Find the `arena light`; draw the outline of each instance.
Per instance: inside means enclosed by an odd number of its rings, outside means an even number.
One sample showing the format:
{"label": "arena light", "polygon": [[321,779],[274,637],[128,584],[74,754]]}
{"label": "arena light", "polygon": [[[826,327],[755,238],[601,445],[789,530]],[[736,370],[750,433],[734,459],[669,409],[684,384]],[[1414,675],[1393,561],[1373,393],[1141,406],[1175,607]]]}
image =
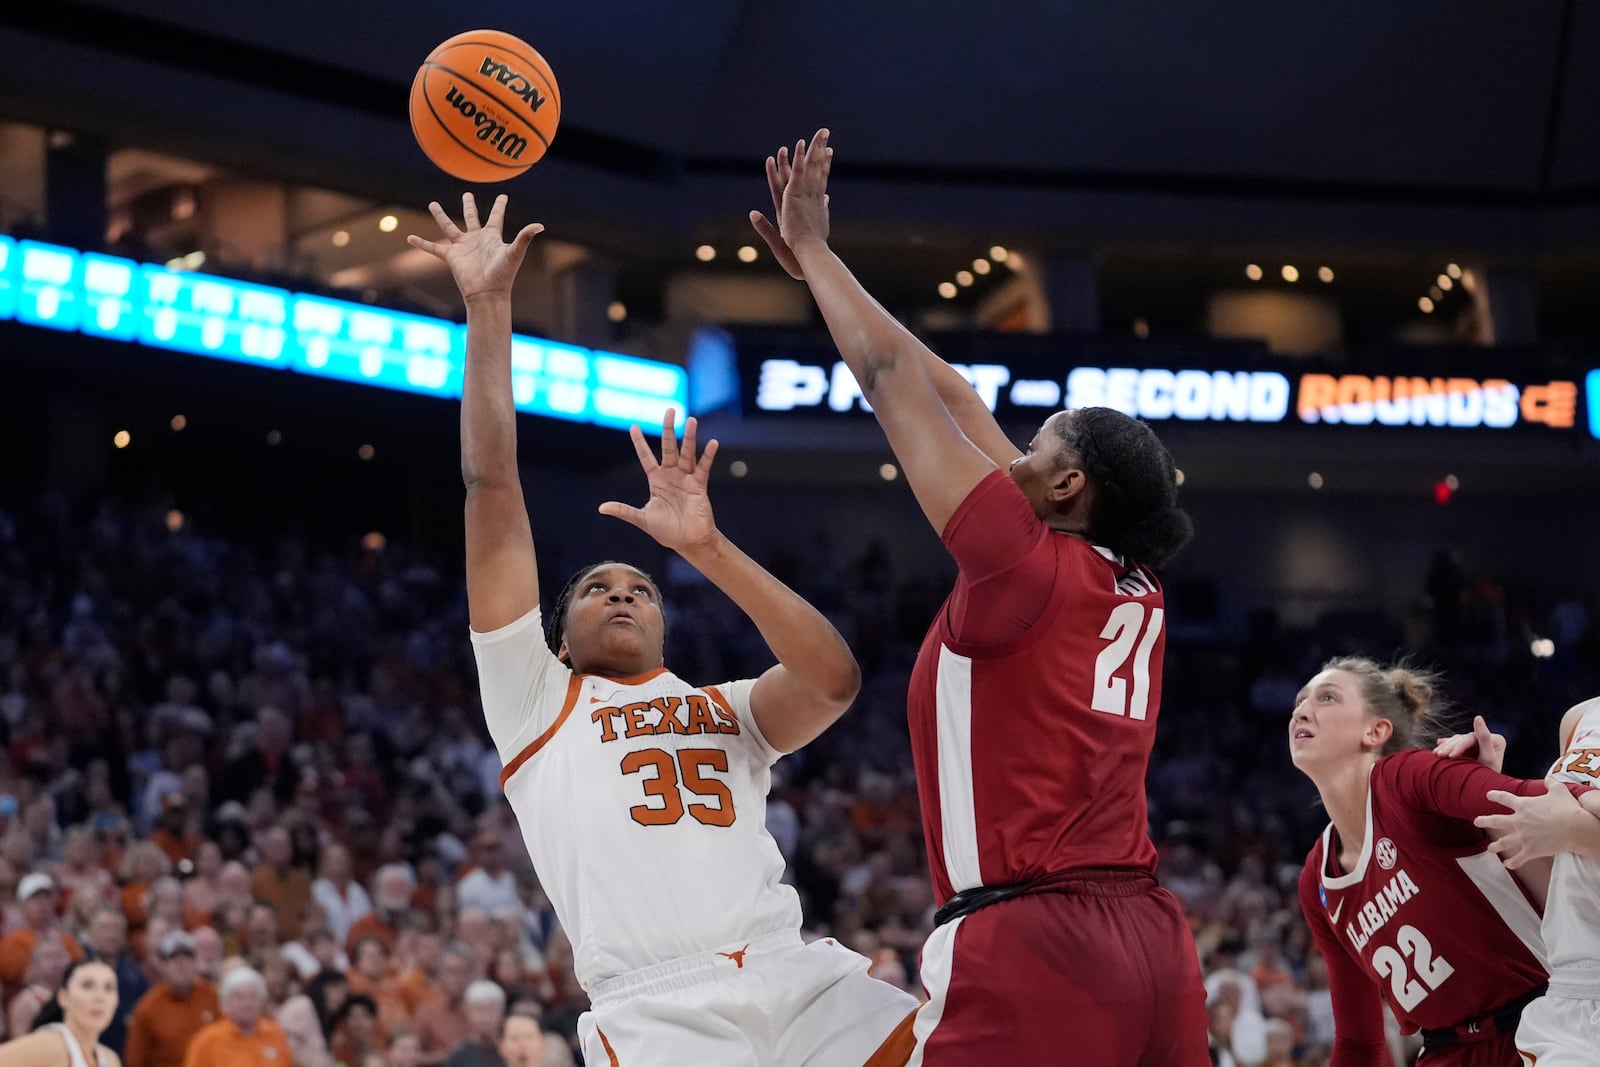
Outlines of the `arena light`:
{"label": "arena light", "polygon": [[1319,280],[1324,283],[1330,283],[1334,281],[1335,277],[1335,273],[1330,267],[1324,266],[1320,266],[1317,272]]}
{"label": "arena light", "polygon": [[1264,275],[1264,272],[1259,264],[1251,263],[1246,265],[1245,270],[1245,274],[1248,280],[1255,282],[1261,281]]}
{"label": "arena light", "polygon": [[695,251],[696,258],[701,262],[710,262],[714,260],[716,256],[716,250],[712,245],[706,244],[702,244],[697,247]]}
{"label": "arena light", "polygon": [[989,260],[981,257],[972,261],[972,270],[978,275],[987,275],[992,271],[992,266]]}
{"label": "arena light", "polygon": [[737,257],[742,263],[749,264],[755,262],[758,256],[758,251],[754,246],[748,245],[742,245],[737,251]]}
{"label": "arena light", "polygon": [[1546,638],[1534,638],[1530,645],[1530,652],[1534,658],[1549,658],[1554,655],[1555,649],[1553,640]]}
{"label": "arena light", "polygon": [[1281,269],[1280,274],[1284,281],[1290,283],[1294,283],[1298,281],[1300,276],[1298,269],[1292,265],[1286,264]]}

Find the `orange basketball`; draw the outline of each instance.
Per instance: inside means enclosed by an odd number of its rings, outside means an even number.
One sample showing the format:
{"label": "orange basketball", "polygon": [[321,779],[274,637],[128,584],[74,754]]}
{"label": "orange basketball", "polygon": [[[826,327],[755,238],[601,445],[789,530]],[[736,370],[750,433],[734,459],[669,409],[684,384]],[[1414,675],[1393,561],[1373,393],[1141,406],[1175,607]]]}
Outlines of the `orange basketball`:
{"label": "orange basketball", "polygon": [[537,50],[510,34],[492,29],[461,33],[443,42],[428,56],[415,77],[410,96],[410,122],[417,141],[430,160],[451,176],[473,182],[498,182],[518,176],[543,157],[555,135],[561,112],[560,92],[551,69]]}

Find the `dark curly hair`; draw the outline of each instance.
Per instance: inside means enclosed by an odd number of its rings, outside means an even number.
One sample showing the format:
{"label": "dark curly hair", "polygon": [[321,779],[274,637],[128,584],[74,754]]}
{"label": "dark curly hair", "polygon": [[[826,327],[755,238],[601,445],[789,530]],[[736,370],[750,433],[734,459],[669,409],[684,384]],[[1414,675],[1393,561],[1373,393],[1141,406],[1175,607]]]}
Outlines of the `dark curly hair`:
{"label": "dark curly hair", "polygon": [[1146,423],[1108,407],[1089,407],[1075,410],[1056,422],[1056,431],[1069,453],[1064,462],[1079,464],[1096,486],[1097,498],[1088,533],[1092,541],[1139,562],[1159,568],[1174,558],[1193,536],[1193,525],[1186,512],[1177,506],[1176,470],[1169,452]]}
{"label": "dark curly hair", "polygon": [[631,564],[614,560],[607,560],[587,565],[575,572],[563,586],[545,623],[545,634],[547,646],[553,654],[558,655],[564,636],[567,616],[573,594],[580,581],[597,570],[608,567],[624,567],[641,575],[653,588],[660,589],[650,574]]}

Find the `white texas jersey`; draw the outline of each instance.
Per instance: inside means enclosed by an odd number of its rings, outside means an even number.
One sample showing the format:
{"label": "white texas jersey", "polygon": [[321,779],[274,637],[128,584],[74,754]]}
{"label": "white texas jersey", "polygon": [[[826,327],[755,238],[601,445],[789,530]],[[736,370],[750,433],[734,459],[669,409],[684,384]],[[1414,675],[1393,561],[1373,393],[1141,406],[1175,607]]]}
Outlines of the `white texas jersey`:
{"label": "white texas jersey", "polygon": [[[1542,930],[1550,962],[1551,985],[1582,986],[1585,991],[1567,994],[1600,999],[1600,861],[1571,853],[1555,855]],[[1559,780],[1600,787],[1600,699],[1594,699],[1580,717],[1551,773]]]}
{"label": "white texas jersey", "polygon": [[539,877],[574,948],[576,978],[587,989],[608,978],[692,954],[737,947],[766,933],[801,927],[798,894],[780,881],[786,865],[764,822],[771,765],[780,757],[758,730],[749,707],[750,679],[711,687],[693,687],[664,669],[625,679],[576,674],[546,648],[538,610],[488,634],[472,633],[487,724],[504,766],[501,779]]}

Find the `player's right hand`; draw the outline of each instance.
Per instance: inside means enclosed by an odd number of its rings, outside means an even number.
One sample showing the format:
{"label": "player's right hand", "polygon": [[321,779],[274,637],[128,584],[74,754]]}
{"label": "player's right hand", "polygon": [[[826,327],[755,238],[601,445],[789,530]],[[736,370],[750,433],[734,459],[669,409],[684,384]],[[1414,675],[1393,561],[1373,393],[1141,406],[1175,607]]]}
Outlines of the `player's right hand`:
{"label": "player's right hand", "polygon": [[1474,717],[1473,732],[1442,737],[1436,742],[1435,755],[1446,758],[1475,756],[1480,763],[1492,770],[1499,772],[1502,768],[1507,741],[1504,736],[1490,731],[1482,715]]}
{"label": "player's right hand", "polygon": [[432,241],[408,234],[407,243],[428,253],[447,265],[465,301],[492,294],[508,294],[533,237],[545,230],[541,223],[527,224],[509,244],[503,240],[503,224],[508,197],[503,194],[497,196],[487,220],[480,223],[474,196],[468,192],[463,194],[463,228],[457,226],[437,201],[428,206],[443,235],[444,240]]}

